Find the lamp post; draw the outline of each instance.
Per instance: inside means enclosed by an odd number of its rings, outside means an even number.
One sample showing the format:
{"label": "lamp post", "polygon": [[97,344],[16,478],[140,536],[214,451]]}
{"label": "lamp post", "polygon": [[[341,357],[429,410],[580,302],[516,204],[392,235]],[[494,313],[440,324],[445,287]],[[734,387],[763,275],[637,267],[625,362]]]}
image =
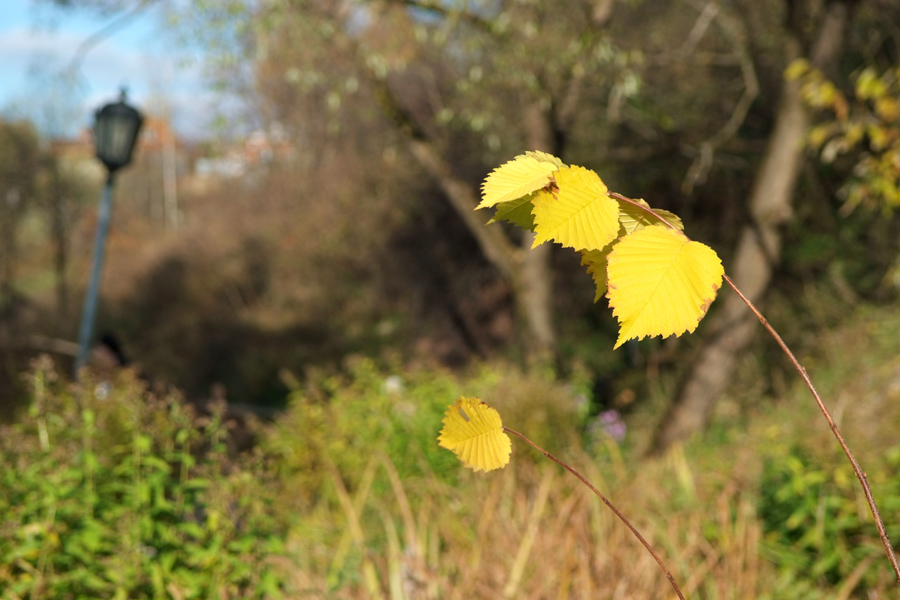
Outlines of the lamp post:
{"label": "lamp post", "polygon": [[112,191],[115,171],[130,163],[135,143],[144,118],[137,110],[126,103],[126,91],[122,89],[119,102],[108,104],[96,111],[93,131],[97,158],[105,165],[108,173],[99,209],[99,219],[93,254],[93,263],[90,281],[85,300],[79,332],[79,350],[75,365],[75,378],[87,361],[95,320],[101,270],[104,256],[104,248],[112,206]]}

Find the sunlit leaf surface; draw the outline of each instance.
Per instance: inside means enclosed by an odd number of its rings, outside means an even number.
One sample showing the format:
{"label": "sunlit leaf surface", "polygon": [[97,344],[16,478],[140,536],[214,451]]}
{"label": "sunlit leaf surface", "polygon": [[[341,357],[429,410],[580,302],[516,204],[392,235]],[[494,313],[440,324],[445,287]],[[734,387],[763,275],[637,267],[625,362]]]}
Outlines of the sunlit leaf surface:
{"label": "sunlit leaf surface", "polygon": [[482,186],[482,200],[477,208],[484,208],[511,201],[516,200],[548,185],[552,175],[563,164],[556,157],[540,152],[528,152],[500,166],[489,174]]}
{"label": "sunlit leaf surface", "polygon": [[[647,226],[654,225],[665,225],[662,221],[646,210],[641,209],[626,201],[618,200],[619,208],[619,213],[618,217],[621,226],[620,235],[626,234],[630,234]],[[660,209],[653,209],[654,212],[679,230],[683,230],[683,224],[680,218],[673,213]],[[646,208],[650,208],[648,203],[642,199],[637,199],[634,201]]]}
{"label": "sunlit leaf surface", "polygon": [[550,195],[534,198],[535,246],[548,241],[554,241],[577,250],[600,250],[617,237],[619,229],[618,204],[608,196],[608,189],[596,173],[582,167],[562,167],[554,175],[558,189],[555,199]]}
{"label": "sunlit leaf surface", "polygon": [[667,227],[653,225],[628,235],[615,245],[608,258],[608,297],[614,314],[620,323],[620,334],[615,347],[617,348],[627,340],[659,335],[665,337],[694,331],[721,287],[724,271],[720,260],[712,249],[698,242],[690,241],[681,234]]}
{"label": "sunlit leaf surface", "polygon": [[490,224],[503,220],[518,226],[525,230],[534,231],[533,202],[534,198],[541,195],[551,195],[548,191],[542,189],[526,196],[496,205],[496,211],[493,218],[487,223]]}
{"label": "sunlit leaf surface", "polygon": [[450,405],[443,420],[443,427],[438,439],[439,445],[454,452],[464,465],[476,471],[488,471],[504,467],[509,461],[511,450],[511,440],[503,430],[501,419],[497,411],[477,398],[461,397]]}

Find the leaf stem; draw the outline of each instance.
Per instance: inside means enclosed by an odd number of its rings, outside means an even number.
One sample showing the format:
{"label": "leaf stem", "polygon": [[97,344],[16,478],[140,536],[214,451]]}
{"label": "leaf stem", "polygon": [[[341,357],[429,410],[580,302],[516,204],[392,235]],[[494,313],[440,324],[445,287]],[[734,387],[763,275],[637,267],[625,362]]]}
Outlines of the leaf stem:
{"label": "leaf stem", "polygon": [[626,202],[644,211],[649,213],[673,230],[687,237],[686,234],[658,213],[653,208],[644,205],[632,199],[615,192],[608,192],[608,195],[613,198]]}
{"label": "leaf stem", "polygon": [[740,290],[727,275],[723,275],[725,280],[751,310],[765,328],[772,336],[789,359],[808,387],[850,463],[863,489],[866,499],[874,518],[878,532],[899,584],[900,584],[900,567],[887,533],[865,474],[861,469],[853,454],[803,366],[799,362],[781,337],[755,306]]}
{"label": "leaf stem", "polygon": [[660,566],[680,600],[686,600],[671,573],[665,565],[660,557],[645,539],[624,515],[595,487],[582,475],[575,469],[557,458],[539,446],[523,434],[504,426],[503,430],[508,433],[517,436],[549,458],[567,470],[577,478],[608,506],[613,512],[630,530],[633,534],[653,557]]}

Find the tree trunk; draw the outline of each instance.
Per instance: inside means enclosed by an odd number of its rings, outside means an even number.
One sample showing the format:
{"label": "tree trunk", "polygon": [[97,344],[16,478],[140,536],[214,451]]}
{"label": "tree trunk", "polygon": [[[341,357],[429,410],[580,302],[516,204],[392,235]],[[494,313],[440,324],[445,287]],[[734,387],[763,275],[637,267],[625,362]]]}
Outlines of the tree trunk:
{"label": "tree trunk", "polygon": [[516,292],[517,311],[521,318],[527,325],[528,337],[521,342],[526,346],[526,356],[532,366],[551,364],[556,355],[556,332],[553,320],[553,304],[552,291],[554,278],[551,266],[552,244],[546,243],[531,249],[534,238],[533,232],[526,232],[522,238],[521,261],[519,277],[519,288]]}
{"label": "tree trunk", "polygon": [[[741,233],[731,269],[732,279],[747,297],[757,305],[769,286],[774,269],[781,255],[781,236],[778,228],[791,219],[793,190],[802,168],[804,139],[810,123],[809,115],[800,96],[799,84],[795,81],[786,81],[776,115],[775,127],[770,137],[748,201],[752,221]],[[713,317],[711,337],[680,387],[677,395],[657,431],[651,451],[659,454],[673,444],[685,440],[706,427],[716,403],[729,384],[739,356],[748,346],[759,328],[756,318],[735,293],[729,293],[724,301],[724,308]],[[838,1],[830,3],[820,26],[811,59],[814,66],[824,68],[836,61],[843,42],[848,14],[848,2]],[[791,60],[801,56],[799,40],[791,36],[786,53]]]}
{"label": "tree trunk", "polygon": [[[416,160],[439,184],[455,211],[463,220],[486,258],[511,288],[519,330],[519,340],[529,365],[550,364],[556,357],[556,332],[553,315],[553,275],[551,267],[552,244],[544,244],[532,250],[534,234],[525,232],[518,248],[499,226],[485,227],[486,217],[473,212],[478,203],[478,187],[458,177],[445,157],[436,149],[436,145],[384,78],[370,72],[376,95],[386,115],[404,135]],[[528,107],[522,116],[527,134],[527,150],[539,150],[558,156],[562,155],[581,95],[584,72],[574,68],[565,87],[556,98],[548,89]],[[599,0],[592,15],[593,26],[602,27],[611,17],[613,0]]]}
{"label": "tree trunk", "polygon": [[[521,242],[522,259],[517,294],[518,311],[528,324],[529,339],[524,342],[529,345],[528,357],[533,365],[550,364],[556,356],[556,332],[553,320],[554,315],[552,291],[554,280],[551,262],[553,245],[549,242],[532,249],[535,236],[533,232],[525,232]],[[566,123],[558,123],[552,110],[542,108],[537,104],[531,104],[526,115],[528,135],[527,139],[528,149],[546,152],[559,157],[563,154],[564,138],[559,132],[565,128]]]}
{"label": "tree trunk", "polygon": [[450,167],[428,141],[412,138],[409,142],[411,152],[420,164],[438,183],[454,209],[463,220],[478,243],[484,256],[510,286],[519,327],[519,337],[525,356],[530,364],[548,362],[556,356],[556,338],[552,315],[552,274],[550,266],[551,244],[544,244],[532,250],[533,234],[525,233],[520,249],[512,243],[499,226],[484,226],[487,218],[474,211],[479,201],[475,187],[452,173]]}
{"label": "tree trunk", "polygon": [[475,187],[454,174],[450,166],[429,141],[411,136],[408,141],[411,153],[423,169],[436,180],[453,208],[475,238],[482,252],[490,264],[498,270],[501,276],[514,286],[517,275],[519,261],[516,248],[499,227],[485,227],[486,218],[474,211],[478,203],[478,195]]}

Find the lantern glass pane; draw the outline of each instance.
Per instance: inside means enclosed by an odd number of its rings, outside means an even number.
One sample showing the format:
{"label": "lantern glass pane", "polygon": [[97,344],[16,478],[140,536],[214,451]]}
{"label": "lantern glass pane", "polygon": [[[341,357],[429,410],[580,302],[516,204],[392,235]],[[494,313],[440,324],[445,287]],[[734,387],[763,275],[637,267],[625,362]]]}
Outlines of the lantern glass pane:
{"label": "lantern glass pane", "polygon": [[138,132],[142,122],[142,117],[136,110],[120,102],[103,107],[97,114],[94,130],[97,156],[107,167],[111,171],[123,167],[129,163]]}

